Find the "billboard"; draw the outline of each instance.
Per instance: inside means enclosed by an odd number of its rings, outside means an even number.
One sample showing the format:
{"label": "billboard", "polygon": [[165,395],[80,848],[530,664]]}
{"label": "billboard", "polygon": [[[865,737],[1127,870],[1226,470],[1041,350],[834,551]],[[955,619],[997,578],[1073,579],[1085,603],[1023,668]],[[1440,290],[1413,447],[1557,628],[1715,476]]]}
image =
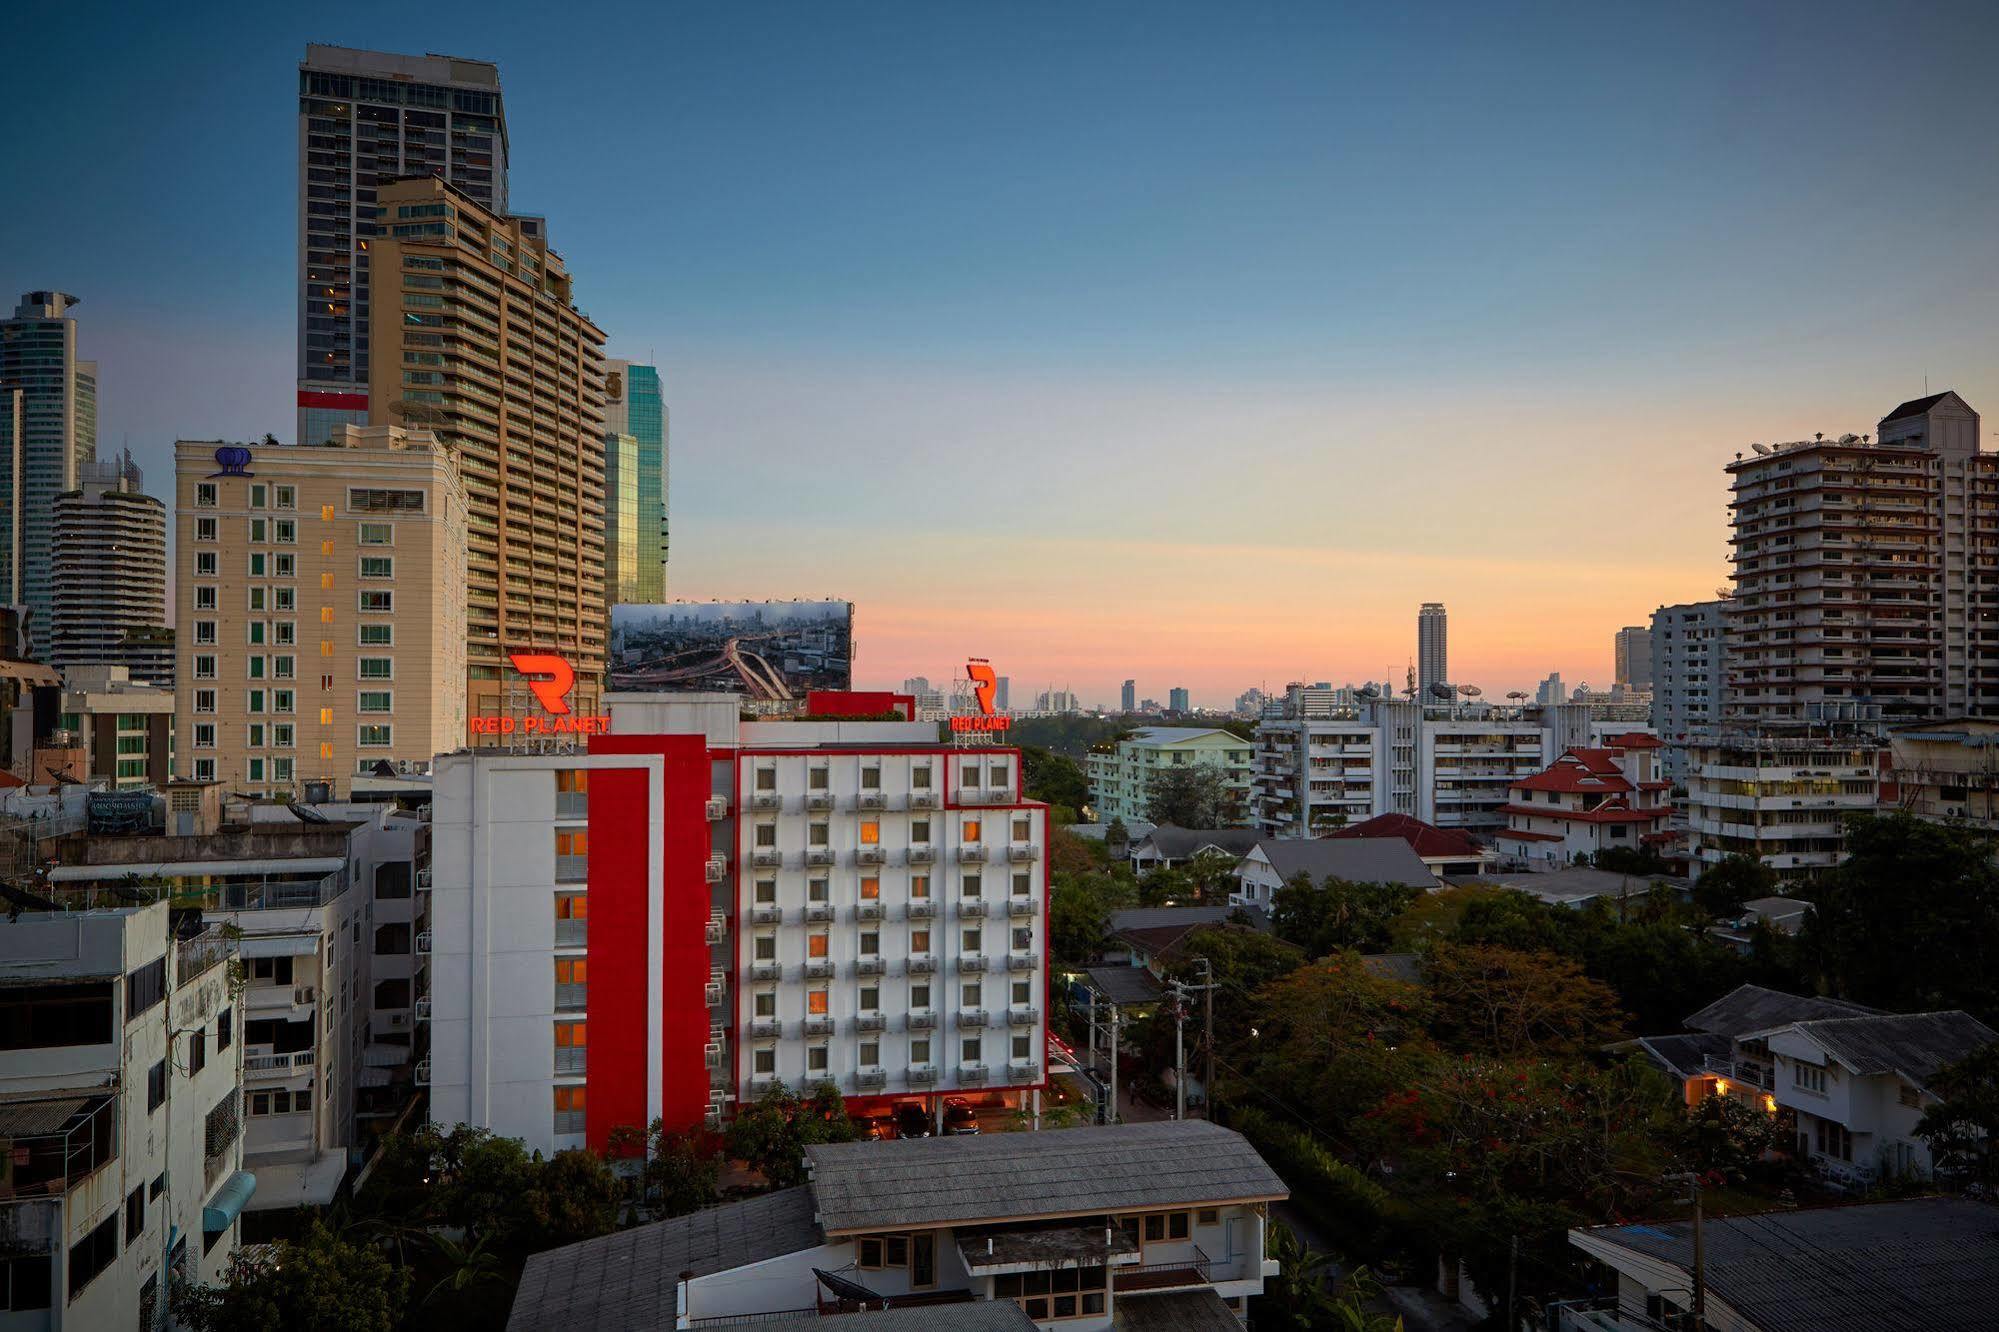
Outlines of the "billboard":
{"label": "billboard", "polygon": [[852,603],[843,601],[770,601],[766,602],[686,602],[616,605],[611,609],[608,680],[609,690],[636,692],[736,692],[755,702],[802,705],[808,690],[844,691],[851,688]]}

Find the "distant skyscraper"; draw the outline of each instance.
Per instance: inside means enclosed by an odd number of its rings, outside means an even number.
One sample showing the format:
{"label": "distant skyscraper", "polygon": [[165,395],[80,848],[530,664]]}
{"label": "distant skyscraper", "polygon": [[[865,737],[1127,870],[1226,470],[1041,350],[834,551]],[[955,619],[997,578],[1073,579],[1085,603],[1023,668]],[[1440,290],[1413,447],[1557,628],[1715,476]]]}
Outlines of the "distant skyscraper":
{"label": "distant skyscraper", "polygon": [[932,686],[927,677],[907,677],[902,682],[901,693],[919,694],[931,691]]}
{"label": "distant skyscraper", "polygon": [[1190,691],[1183,687],[1174,687],[1169,690],[1169,698],[1168,709],[1175,712],[1184,713],[1191,711],[1190,700]]}
{"label": "distant skyscraper", "polygon": [[996,676],[995,703],[996,710],[1003,712],[1010,710],[1010,678],[1006,676]]}
{"label": "distant skyscraper", "polygon": [[297,443],[324,444],[339,425],[368,423],[370,364],[368,243],[379,227],[385,234],[394,219],[376,220],[377,188],[403,176],[436,175],[495,214],[507,213],[507,131],[496,65],[437,55],[419,57],[311,44],[299,68],[298,428]]}
{"label": "distant skyscraper", "polygon": [[1668,746],[1663,755],[1668,776],[1676,782],[1684,781],[1688,741],[1716,728],[1721,719],[1721,699],[1724,679],[1723,600],[1660,606],[1651,617],[1654,660],[1651,720],[1654,730]]}
{"label": "distant skyscraper", "polygon": [[126,665],[132,680],[167,685],[173,682],[173,639],[166,627],[166,511],[162,500],[142,493],[143,478],[126,453],[123,458],[82,464],[78,488],[58,495],[54,501],[52,600],[48,661],[60,669],[86,665]]}
{"label": "distant skyscraper", "polygon": [[45,656],[51,640],[54,497],[78,486],[79,468],[94,459],[97,433],[97,368],[94,362],[79,360],[76,320],[66,312],[78,302],[75,296],[55,291],[31,291],[23,296],[12,318],[0,322],[0,417],[5,420],[7,449],[0,457],[0,496],[7,501],[0,516],[0,586],[30,609],[28,632],[34,655]]}
{"label": "distant skyscraper", "polygon": [[1444,605],[1440,603],[1423,603],[1419,611],[1418,628],[1418,678],[1419,698],[1428,699],[1431,685],[1450,682],[1447,654],[1447,617]]}
{"label": "distant skyscraper", "polygon": [[1565,703],[1568,699],[1565,685],[1559,673],[1555,671],[1545,678],[1537,688],[1536,703],[1543,706],[1550,706]]}
{"label": "distant skyscraper", "polygon": [[[610,575],[614,596],[618,601],[648,603],[664,601],[667,552],[667,451],[666,418],[660,378],[655,366],[612,358],[606,362],[607,478],[607,565],[617,570],[628,553],[634,572],[629,588],[617,572]],[[628,467],[611,476],[612,437],[628,436],[635,446]]]}
{"label": "distant skyscraper", "polygon": [[1135,711],[1137,704],[1137,698],[1135,680],[1127,679],[1122,684],[1120,700],[1122,712],[1129,713]]}
{"label": "distant skyscraper", "polygon": [[1649,627],[1629,626],[1617,631],[1614,644],[1615,662],[1615,683],[1632,689],[1647,690],[1653,686],[1653,667],[1652,632]]}

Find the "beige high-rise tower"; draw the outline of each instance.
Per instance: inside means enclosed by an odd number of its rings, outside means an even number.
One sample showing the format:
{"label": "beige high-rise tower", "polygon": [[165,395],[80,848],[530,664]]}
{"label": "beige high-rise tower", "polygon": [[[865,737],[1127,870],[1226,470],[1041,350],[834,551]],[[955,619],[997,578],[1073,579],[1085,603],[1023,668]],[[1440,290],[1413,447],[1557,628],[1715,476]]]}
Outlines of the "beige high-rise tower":
{"label": "beige high-rise tower", "polygon": [[405,179],[381,188],[370,265],[372,287],[370,421],[431,428],[458,459],[468,499],[466,688],[468,716],[499,716],[514,711],[508,653],[533,652],[563,655],[577,673],[570,704],[579,714],[596,711],[606,650],[604,333],[572,303],[571,279],[538,217],[497,216],[444,181]]}

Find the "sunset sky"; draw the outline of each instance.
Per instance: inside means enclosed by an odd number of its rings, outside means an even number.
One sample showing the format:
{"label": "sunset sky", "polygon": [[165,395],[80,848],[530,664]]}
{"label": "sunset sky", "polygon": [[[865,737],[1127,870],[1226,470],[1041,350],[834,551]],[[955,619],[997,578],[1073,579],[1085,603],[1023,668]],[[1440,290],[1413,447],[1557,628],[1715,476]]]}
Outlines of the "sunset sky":
{"label": "sunset sky", "polygon": [[43,286],[77,293],[85,354],[100,361],[102,451],[130,442],[155,494],[170,490],[173,439],[292,434],[297,63],[308,40],[497,60],[508,104],[514,207],[543,214],[614,354],[657,359],[672,410],[670,590],[683,598],[844,595],[858,603],[859,683],[946,676],[981,654],[1024,692],[1053,683],[1106,702],[1126,675],[1159,700],[1175,684],[1218,706],[1249,685],[1398,676],[1414,651],[1418,603],[1449,605],[1453,675],[1498,695],[1559,669],[1569,683],[1609,681],[1612,632],[1726,579],[1724,462],[1751,442],[1860,430],[1928,384],[1999,412],[1992,317],[1999,308],[1999,95],[1990,7],[1005,4],[592,5],[553,25],[546,6],[438,3],[324,8],[137,6],[12,6],[0,29],[17,66],[0,151],[0,300]]}

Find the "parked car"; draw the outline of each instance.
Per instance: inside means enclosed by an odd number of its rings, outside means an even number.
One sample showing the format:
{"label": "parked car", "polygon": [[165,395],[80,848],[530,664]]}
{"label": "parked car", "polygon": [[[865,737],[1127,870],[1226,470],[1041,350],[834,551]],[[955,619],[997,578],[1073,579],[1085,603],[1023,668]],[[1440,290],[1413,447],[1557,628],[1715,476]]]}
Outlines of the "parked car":
{"label": "parked car", "polygon": [[872,1140],[893,1140],[898,1136],[894,1115],[887,1113],[867,1115],[862,1120],[866,1130],[865,1136]]}
{"label": "parked car", "polygon": [[952,1097],[945,1100],[943,1131],[946,1135],[978,1135],[981,1131],[975,1109],[966,1098]]}
{"label": "parked car", "polygon": [[897,1104],[894,1109],[894,1124],[897,1136],[904,1138],[924,1138],[932,1135],[931,1119],[927,1109],[921,1102],[908,1101]]}

